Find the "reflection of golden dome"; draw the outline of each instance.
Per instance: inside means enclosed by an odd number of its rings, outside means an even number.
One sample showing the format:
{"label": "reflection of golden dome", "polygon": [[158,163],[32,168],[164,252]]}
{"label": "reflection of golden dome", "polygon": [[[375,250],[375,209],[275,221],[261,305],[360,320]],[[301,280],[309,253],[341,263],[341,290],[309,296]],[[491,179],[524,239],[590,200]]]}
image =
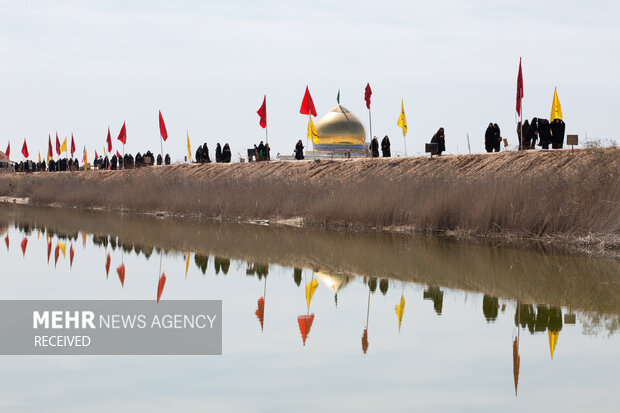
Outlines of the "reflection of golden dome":
{"label": "reflection of golden dome", "polygon": [[364,126],[358,118],[342,106],[338,105],[318,119],[316,123],[316,127],[319,137],[317,145],[364,145],[366,138],[366,134]]}
{"label": "reflection of golden dome", "polygon": [[329,288],[335,293],[336,293],[342,288],[348,284],[351,278],[347,275],[335,274],[330,274],[319,272],[315,272],[316,276]]}

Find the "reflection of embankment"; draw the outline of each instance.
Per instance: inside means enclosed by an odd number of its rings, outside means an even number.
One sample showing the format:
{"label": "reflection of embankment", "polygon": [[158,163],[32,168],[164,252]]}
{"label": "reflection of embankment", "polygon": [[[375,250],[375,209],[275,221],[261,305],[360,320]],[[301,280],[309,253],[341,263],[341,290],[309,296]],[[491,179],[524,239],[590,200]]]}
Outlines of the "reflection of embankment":
{"label": "reflection of embankment", "polygon": [[542,303],[554,306],[565,306],[586,311],[620,314],[620,261],[573,256],[544,255],[535,251],[470,245],[434,238],[381,233],[358,233],[235,224],[217,224],[178,219],[158,219],[147,216],[128,216],[76,210],[11,206],[1,206],[0,211],[0,225],[13,220],[24,228],[46,227],[53,233],[77,235],[78,231],[101,235],[112,234],[124,248],[150,252],[154,248],[184,253],[190,251],[202,256],[212,256],[302,268],[311,268],[318,271],[402,280],[449,288],[481,292],[491,296],[517,300],[524,303]]}

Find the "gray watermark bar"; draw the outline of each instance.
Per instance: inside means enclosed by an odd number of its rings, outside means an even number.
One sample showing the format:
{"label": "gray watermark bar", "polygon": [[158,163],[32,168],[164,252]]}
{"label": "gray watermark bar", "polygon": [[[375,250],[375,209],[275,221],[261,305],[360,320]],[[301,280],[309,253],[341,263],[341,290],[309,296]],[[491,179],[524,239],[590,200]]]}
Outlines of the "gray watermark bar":
{"label": "gray watermark bar", "polygon": [[1,300],[0,305],[0,355],[222,355],[222,300],[168,300],[159,302],[139,300],[62,301],[44,300]]}

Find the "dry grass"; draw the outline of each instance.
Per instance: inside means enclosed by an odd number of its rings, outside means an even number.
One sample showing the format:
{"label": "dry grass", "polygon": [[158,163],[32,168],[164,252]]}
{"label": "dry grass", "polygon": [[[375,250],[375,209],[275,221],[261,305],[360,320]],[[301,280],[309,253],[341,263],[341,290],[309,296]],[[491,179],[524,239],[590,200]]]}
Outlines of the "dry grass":
{"label": "dry grass", "polygon": [[569,151],[527,152],[443,157],[438,159],[420,158],[378,160],[279,162],[244,164],[181,165],[125,171],[95,171],[71,173],[9,174],[0,176],[0,195],[26,196],[36,203],[149,212],[162,210],[170,213],[229,219],[286,218],[302,217],[310,224],[343,225],[370,227],[406,226],[425,231],[467,231],[476,234],[509,232],[525,236],[566,235],[577,237],[600,234],[617,239],[620,235],[620,148]]}

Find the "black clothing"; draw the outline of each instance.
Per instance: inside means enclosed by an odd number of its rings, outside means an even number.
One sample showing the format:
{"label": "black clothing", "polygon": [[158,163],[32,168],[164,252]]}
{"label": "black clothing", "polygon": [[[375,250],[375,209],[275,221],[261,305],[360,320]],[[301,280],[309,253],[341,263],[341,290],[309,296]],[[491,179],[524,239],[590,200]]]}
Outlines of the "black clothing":
{"label": "black clothing", "polygon": [[489,124],[485,133],[485,151],[489,153],[493,151],[494,145],[493,141],[494,139],[495,133],[494,128],[492,124]]}
{"label": "black clothing", "polygon": [[550,124],[552,137],[551,136],[552,148],[555,149],[559,149],[563,147],[564,136],[565,132],[565,123],[560,119],[556,119]]}
{"label": "black clothing", "polygon": [[219,143],[217,143],[216,148],[216,163],[218,163],[222,162],[222,151],[221,147]]}
{"label": "black clothing", "polygon": [[538,119],[538,129],[540,141],[539,144],[543,149],[549,149],[549,145],[551,144],[551,130],[550,125],[548,120],[544,119]]}
{"label": "black clothing", "polygon": [[440,156],[443,151],[445,151],[445,138],[444,129],[440,128],[436,134],[432,137],[431,142],[432,143],[437,143],[438,145],[438,155]]}
{"label": "black clothing", "polygon": [[534,149],[535,149],[536,142],[538,138],[538,119],[533,117],[532,121],[527,129],[527,132],[524,128],[525,138],[525,142],[526,140],[529,144],[529,148]]}
{"label": "black clothing", "polygon": [[230,163],[231,161],[231,157],[232,157],[230,148],[228,144],[229,143],[226,143],[223,148],[222,153],[222,162],[225,163]]}
{"label": "black clothing", "polygon": [[500,129],[497,123],[496,123],[492,126],[494,126],[494,139],[493,144],[494,142],[493,148],[495,152],[499,152],[500,150],[500,146],[502,138],[501,139],[501,134]]}
{"label": "black clothing", "polygon": [[257,148],[257,161],[261,161],[265,159],[266,157],[266,150],[265,146],[262,141],[261,141]]}
{"label": "black clothing", "polygon": [[294,150],[296,160],[303,160],[304,158],[304,156],[303,151],[304,147],[301,140],[299,140],[295,147],[295,152]]}
{"label": "black clothing", "polygon": [[391,156],[390,141],[387,135],[382,139],[381,146],[382,156],[385,157],[389,157]]}
{"label": "black clothing", "polygon": [[202,162],[202,145],[198,147],[195,154],[195,162],[200,163]]}
{"label": "black clothing", "polygon": [[162,165],[162,158],[160,153],[157,157],[157,164],[158,166]]}
{"label": "black clothing", "polygon": [[371,144],[371,153],[373,158],[375,157],[379,157],[379,145],[378,140],[376,137],[372,139]]}
{"label": "black clothing", "polygon": [[164,159],[165,165],[169,165],[171,164],[171,160],[169,154],[166,154]]}

